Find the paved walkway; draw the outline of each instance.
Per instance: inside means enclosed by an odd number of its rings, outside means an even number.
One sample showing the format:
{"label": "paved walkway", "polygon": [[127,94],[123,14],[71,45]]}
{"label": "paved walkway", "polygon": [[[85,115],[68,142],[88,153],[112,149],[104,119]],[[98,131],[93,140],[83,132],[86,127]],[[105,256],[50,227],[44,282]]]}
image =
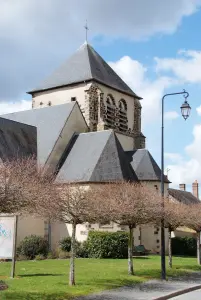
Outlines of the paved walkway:
{"label": "paved walkway", "polygon": [[196,290],[196,291],[189,293],[176,297],[172,298],[172,300],[197,300],[201,299],[201,290]]}
{"label": "paved walkway", "polygon": [[174,292],[188,288],[190,288],[200,284],[201,286],[201,273],[196,272],[182,278],[170,279],[166,282],[158,280],[153,280],[148,282],[127,287],[123,287],[118,289],[107,291],[94,295],[90,295],[85,297],[80,297],[76,300],[147,300],[156,299]]}

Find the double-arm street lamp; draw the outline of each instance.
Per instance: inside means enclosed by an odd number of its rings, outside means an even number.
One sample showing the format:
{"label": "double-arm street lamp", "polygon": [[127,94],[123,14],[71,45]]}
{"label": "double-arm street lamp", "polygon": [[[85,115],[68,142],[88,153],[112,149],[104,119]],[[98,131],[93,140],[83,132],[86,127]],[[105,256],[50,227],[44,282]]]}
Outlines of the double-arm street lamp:
{"label": "double-arm street lamp", "polygon": [[[181,106],[181,113],[185,121],[189,117],[191,109],[190,105],[188,104],[187,99],[189,95],[184,89],[182,92],[173,93],[167,94],[164,95],[162,99],[162,119],[161,138],[161,187],[162,205],[164,209],[164,99],[169,96],[178,95],[183,94],[185,100],[183,104]],[[165,256],[165,233],[164,224],[164,220],[162,217],[161,224],[161,277],[164,281],[166,279],[166,275]]]}

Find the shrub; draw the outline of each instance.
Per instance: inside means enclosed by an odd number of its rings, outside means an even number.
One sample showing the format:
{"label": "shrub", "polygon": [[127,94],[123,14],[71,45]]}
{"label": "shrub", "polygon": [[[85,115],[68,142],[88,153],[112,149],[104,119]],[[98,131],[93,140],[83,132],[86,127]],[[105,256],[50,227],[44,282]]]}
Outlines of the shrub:
{"label": "shrub", "polygon": [[[62,251],[66,252],[70,252],[71,250],[71,237],[65,237],[67,238],[63,238],[59,243],[59,245]],[[77,254],[78,253],[80,249],[81,243],[77,241],[76,241],[75,245],[76,249]]]}
{"label": "shrub", "polygon": [[40,254],[45,256],[46,257],[47,257],[48,251],[48,242],[43,237],[34,235],[32,235],[24,238],[24,240],[22,241],[17,249],[17,254],[25,256],[30,259],[34,259],[36,256]]}
{"label": "shrub", "polygon": [[186,256],[196,256],[196,251],[197,253],[196,246],[196,240],[195,238],[183,237],[177,237],[172,239],[172,251],[173,255]]}
{"label": "shrub", "polygon": [[26,256],[21,254],[18,254],[17,257],[18,262],[19,261],[23,261],[28,260],[30,259]]}
{"label": "shrub", "polygon": [[79,247],[77,247],[76,252],[76,256],[80,258],[88,258],[88,254],[87,241],[84,242],[79,244]]}
{"label": "shrub", "polygon": [[35,256],[35,260],[45,260],[46,258],[43,254],[39,254]]}
{"label": "shrub", "polygon": [[60,242],[59,244],[61,249],[62,249],[62,251],[70,252],[71,248],[71,237],[65,237],[67,238],[63,238]]}
{"label": "shrub", "polygon": [[113,232],[115,233],[108,232],[90,231],[88,237],[87,241],[84,247],[85,247],[87,254],[88,252],[88,257],[99,258],[127,258],[128,248],[128,233],[124,232]]}
{"label": "shrub", "polygon": [[66,259],[70,258],[70,252],[64,251],[59,247],[58,247],[55,252],[56,259],[57,258],[62,259]]}
{"label": "shrub", "polygon": [[57,258],[57,256],[55,252],[56,251],[50,251],[49,253],[48,251],[47,259],[53,259]]}

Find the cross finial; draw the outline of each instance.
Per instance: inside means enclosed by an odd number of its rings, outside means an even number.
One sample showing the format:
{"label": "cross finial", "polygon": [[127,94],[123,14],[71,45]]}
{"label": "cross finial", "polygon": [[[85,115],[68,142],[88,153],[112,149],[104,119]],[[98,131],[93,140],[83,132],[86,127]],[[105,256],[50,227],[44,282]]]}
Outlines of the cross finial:
{"label": "cross finial", "polygon": [[88,42],[88,31],[89,29],[87,24],[87,20],[86,19],[86,23],[84,27],[86,31],[86,42]]}

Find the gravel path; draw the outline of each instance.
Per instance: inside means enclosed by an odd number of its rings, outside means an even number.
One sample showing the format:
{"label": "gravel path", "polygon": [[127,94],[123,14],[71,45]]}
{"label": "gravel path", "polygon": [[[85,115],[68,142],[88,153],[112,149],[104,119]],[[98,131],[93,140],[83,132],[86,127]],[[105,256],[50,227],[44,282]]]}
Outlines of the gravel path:
{"label": "gravel path", "polygon": [[155,299],[159,297],[167,295],[174,292],[188,288],[194,287],[196,285],[201,284],[201,273],[194,272],[188,276],[172,279],[170,279],[166,282],[158,280],[152,280],[145,283],[127,287],[123,287],[118,289],[107,291],[94,295],[91,295],[77,298],[77,300],[135,300],[148,300]]}

